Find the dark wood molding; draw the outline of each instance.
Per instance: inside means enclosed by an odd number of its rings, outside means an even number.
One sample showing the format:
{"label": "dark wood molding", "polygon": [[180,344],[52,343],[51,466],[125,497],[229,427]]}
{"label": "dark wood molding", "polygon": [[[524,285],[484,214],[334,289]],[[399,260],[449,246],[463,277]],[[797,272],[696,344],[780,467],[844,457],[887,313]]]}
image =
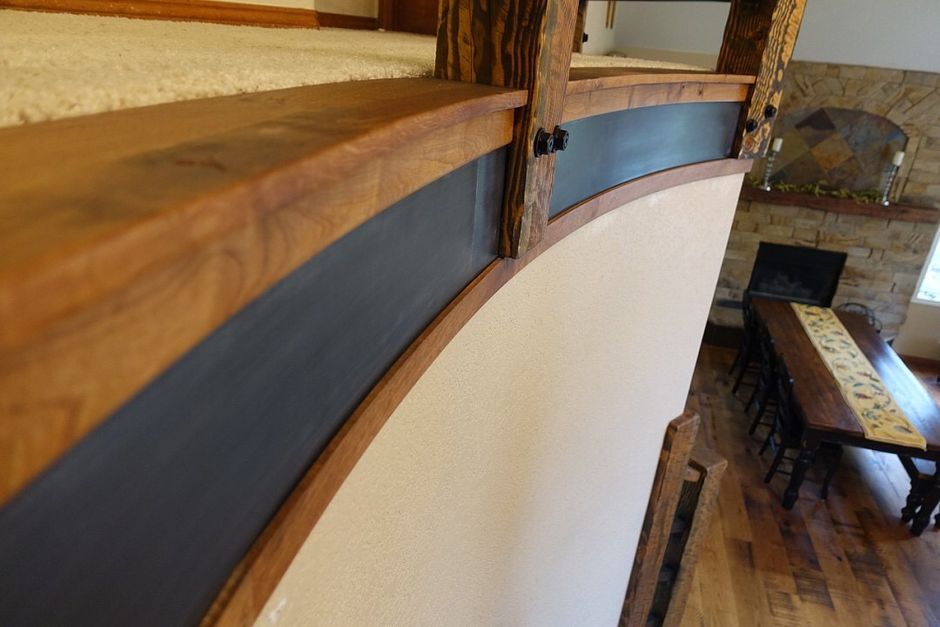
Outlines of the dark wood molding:
{"label": "dark wood molding", "polygon": [[940,222],[940,209],[928,207],[893,203],[887,206],[876,203],[861,203],[851,199],[821,196],[798,192],[766,191],[745,183],[741,192],[740,199],[777,205],[798,206],[831,212],[866,216],[879,219],[936,224]]}
{"label": "dark wood molding", "polygon": [[542,238],[547,225],[555,164],[555,154],[535,155],[534,144],[539,131],[551,133],[561,121],[578,5],[577,0],[538,1],[500,0],[488,3],[477,0],[442,0],[440,7],[435,76],[443,79],[474,82],[528,90],[528,105],[517,113],[508,169],[501,239],[501,255],[517,257],[534,247]]}
{"label": "dark wood molding", "polygon": [[619,623],[620,627],[646,627],[647,622],[680,495],[684,476],[697,435],[700,422],[699,415],[687,412],[672,421],[667,427],[637,548],[627,591]]}
{"label": "dark wood molding", "polygon": [[748,105],[742,113],[735,151],[742,158],[757,158],[765,153],[771,137],[773,125],[780,105],[785,72],[793,52],[802,21],[806,0],[732,0],[717,66],[718,73],[757,75]]}
{"label": "dark wood molding", "polygon": [[365,16],[321,12],[317,12],[320,25],[324,27],[363,30],[377,30],[380,26],[380,18]]}
{"label": "dark wood molding", "polygon": [[[309,258],[399,200],[461,166],[510,142],[514,109],[524,102],[525,92],[431,79],[391,79],[313,86],[155,106],[0,130],[0,221],[8,226],[0,235],[0,387],[5,419],[0,422],[0,504],[227,319]],[[335,125],[336,106],[344,106],[344,125]]]}
{"label": "dark wood molding", "polygon": [[117,16],[134,18],[185,21],[199,21],[238,25],[249,25],[275,27],[319,28],[318,13],[314,10],[207,0],[124,0],[117,2],[110,0],[0,0],[0,8],[6,8],[41,11]]}
{"label": "dark wood molding", "polygon": [[630,201],[686,183],[741,172],[750,167],[735,158],[683,167],[635,180],[590,199],[554,218],[549,224],[544,239],[518,259],[505,258],[494,261],[447,306],[395,363],[358,407],[294,490],[249,552],[236,568],[204,620],[202,625],[247,626],[252,624],[316,523],[359,459],[395,409],[438,355],[468,321],[497,291],[543,252],[581,227]]}

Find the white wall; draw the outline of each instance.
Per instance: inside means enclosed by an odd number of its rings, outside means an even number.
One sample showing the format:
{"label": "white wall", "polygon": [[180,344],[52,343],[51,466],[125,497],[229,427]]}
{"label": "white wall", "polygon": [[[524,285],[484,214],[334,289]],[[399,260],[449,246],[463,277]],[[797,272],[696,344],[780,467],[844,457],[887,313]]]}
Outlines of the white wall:
{"label": "white wall", "polygon": [[606,28],[605,23],[607,2],[588,2],[585,20],[585,31],[589,36],[588,42],[584,43],[582,52],[586,54],[607,54],[615,48],[615,28]]}
{"label": "white wall", "polygon": [[[902,2],[886,2],[882,0],[809,0],[794,56],[798,60],[840,63],[936,72],[940,71],[940,3],[935,0],[906,0]],[[700,52],[717,52],[720,46],[728,4],[697,2],[666,3],[652,2],[631,2],[618,4],[616,43],[617,48],[632,47]]]}
{"label": "white wall", "polygon": [[903,355],[909,355],[936,360],[940,360],[940,306],[928,305],[915,302],[911,302],[906,318],[893,345],[894,350]]}
{"label": "white wall", "polygon": [[616,625],[666,424],[682,411],[741,182],[736,175],[686,185],[630,203],[588,224],[537,258],[489,301],[446,348],[391,417],[335,497],[268,602],[256,625],[341,626]]}

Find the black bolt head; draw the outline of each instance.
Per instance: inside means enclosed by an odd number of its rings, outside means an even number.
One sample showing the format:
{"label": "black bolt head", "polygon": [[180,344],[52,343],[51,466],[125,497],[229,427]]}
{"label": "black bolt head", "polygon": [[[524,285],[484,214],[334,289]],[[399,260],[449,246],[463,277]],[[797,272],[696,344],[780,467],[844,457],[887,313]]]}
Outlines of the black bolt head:
{"label": "black bolt head", "polygon": [[757,121],[753,119],[748,119],[745,124],[745,130],[749,133],[756,131],[758,127]]}
{"label": "black bolt head", "polygon": [[777,113],[777,108],[773,105],[767,105],[764,111],[764,115],[766,119],[771,119],[775,117]]}
{"label": "black bolt head", "polygon": [[556,126],[553,132],[554,143],[553,152],[564,151],[568,145],[569,137],[569,132],[557,126]]}
{"label": "black bolt head", "polygon": [[555,140],[553,135],[545,130],[544,128],[540,128],[536,134],[534,144],[534,153],[537,158],[554,152],[554,144]]}

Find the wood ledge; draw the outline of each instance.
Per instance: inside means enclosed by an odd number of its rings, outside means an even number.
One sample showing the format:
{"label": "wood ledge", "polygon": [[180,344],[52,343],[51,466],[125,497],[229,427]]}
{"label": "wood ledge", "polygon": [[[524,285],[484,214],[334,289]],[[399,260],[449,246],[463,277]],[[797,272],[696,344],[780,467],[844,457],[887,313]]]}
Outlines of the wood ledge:
{"label": "wood ledge", "polygon": [[878,219],[935,224],[940,223],[940,209],[928,207],[893,203],[887,207],[877,203],[861,203],[854,200],[796,192],[765,191],[745,183],[740,196],[742,200],[778,205],[803,207],[836,213],[866,216]]}
{"label": "wood ledge", "polygon": [[132,396],[257,296],[330,244],[401,199],[472,160],[506,145],[511,140],[514,109],[525,100],[525,92],[431,79],[393,79],[307,87],[149,107],[0,130],[0,334],[0,504],[6,500]]}

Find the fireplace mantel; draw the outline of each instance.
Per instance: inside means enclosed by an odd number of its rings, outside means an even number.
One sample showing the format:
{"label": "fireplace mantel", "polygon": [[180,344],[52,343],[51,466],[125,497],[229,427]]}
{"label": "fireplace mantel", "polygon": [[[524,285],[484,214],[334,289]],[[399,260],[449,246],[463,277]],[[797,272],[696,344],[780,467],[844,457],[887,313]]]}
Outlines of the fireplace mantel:
{"label": "fireplace mantel", "polygon": [[868,216],[879,219],[935,224],[940,223],[940,209],[930,207],[891,203],[888,207],[877,203],[861,203],[852,199],[821,196],[799,192],[765,191],[745,183],[741,192],[740,199],[777,205],[798,206],[832,212]]}

